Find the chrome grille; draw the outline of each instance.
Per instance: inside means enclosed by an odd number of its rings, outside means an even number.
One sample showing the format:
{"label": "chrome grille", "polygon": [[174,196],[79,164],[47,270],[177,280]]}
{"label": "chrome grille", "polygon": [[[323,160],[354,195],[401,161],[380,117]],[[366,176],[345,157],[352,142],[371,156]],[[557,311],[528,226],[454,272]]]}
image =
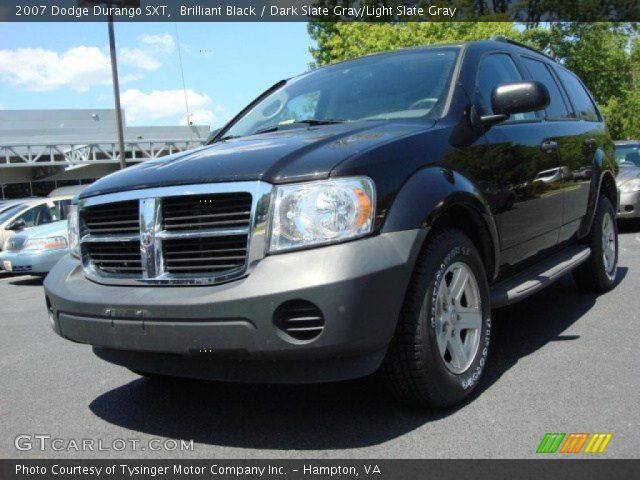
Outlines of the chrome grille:
{"label": "chrome grille", "polygon": [[125,201],[110,204],[98,205],[81,210],[81,235],[89,234],[92,235],[111,235],[133,233],[138,234],[140,229],[139,212],[139,201]]}
{"label": "chrome grille", "polygon": [[162,208],[163,228],[168,231],[175,231],[201,229],[249,227],[251,212],[251,194],[244,193],[201,195],[190,197],[182,197],[164,198],[162,202]]}
{"label": "chrome grille", "polygon": [[93,265],[98,269],[109,274],[142,275],[142,267],[140,247],[139,241],[129,241],[125,242],[92,242],[85,245],[86,252],[90,258]]}
{"label": "chrome grille", "polygon": [[242,268],[246,260],[247,246],[247,237],[242,235],[223,237],[206,237],[177,240],[167,240],[163,242],[163,246],[165,265],[165,272],[173,273],[188,272],[200,272],[221,271]]}
{"label": "chrome grille", "polygon": [[112,194],[81,200],[79,204],[82,260],[86,275],[100,283],[115,284],[214,284],[240,277],[259,259],[265,255],[266,221],[270,210],[271,185],[261,182],[236,182],[232,183],[159,188]]}

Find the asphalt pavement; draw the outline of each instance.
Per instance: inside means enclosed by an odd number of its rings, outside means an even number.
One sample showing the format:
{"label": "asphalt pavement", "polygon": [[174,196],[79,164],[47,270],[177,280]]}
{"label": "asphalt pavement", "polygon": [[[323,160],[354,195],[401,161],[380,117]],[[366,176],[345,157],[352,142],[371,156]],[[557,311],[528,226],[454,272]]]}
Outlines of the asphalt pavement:
{"label": "asphalt pavement", "polygon": [[186,381],[163,383],[141,378],[127,370],[98,360],[88,346],[71,343],[52,333],[47,319],[41,278],[0,274],[0,457],[5,458],[348,458],[509,458],[536,457],[535,450],[546,432],[606,432],[614,435],[601,458],[640,458],[640,350],[640,222],[622,225],[618,284],[614,290],[602,296],[578,293],[570,276],[519,304],[493,312],[494,327],[489,364],[479,391],[469,403],[448,411],[421,411],[404,407],[391,399],[375,377],[356,381],[302,386],[252,385]]}

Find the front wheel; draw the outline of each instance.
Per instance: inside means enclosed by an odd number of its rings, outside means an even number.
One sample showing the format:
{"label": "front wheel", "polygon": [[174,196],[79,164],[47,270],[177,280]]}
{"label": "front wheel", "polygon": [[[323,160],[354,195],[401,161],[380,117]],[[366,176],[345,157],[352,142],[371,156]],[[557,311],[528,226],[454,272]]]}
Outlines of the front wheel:
{"label": "front wheel", "polygon": [[618,235],[615,211],[609,199],[602,195],[598,200],[598,205],[591,230],[586,240],[587,244],[591,249],[591,254],[588,260],[582,264],[573,271],[573,276],[576,283],[581,290],[592,292],[605,292],[611,289],[615,283],[618,261]]}
{"label": "front wheel", "polygon": [[445,408],[457,404],[469,396],[477,386],[487,360],[491,329],[489,288],[482,260],[474,245],[465,234],[456,229],[446,229],[437,233],[427,243],[418,259],[409,287],[399,322],[382,367],[382,373],[388,387],[397,398],[407,404],[426,407]]}

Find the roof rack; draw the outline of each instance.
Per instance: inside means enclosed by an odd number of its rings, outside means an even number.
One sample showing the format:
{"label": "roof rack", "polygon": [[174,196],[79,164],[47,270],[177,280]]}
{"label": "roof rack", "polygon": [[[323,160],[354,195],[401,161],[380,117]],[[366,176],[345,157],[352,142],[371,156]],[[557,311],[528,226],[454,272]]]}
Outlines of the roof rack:
{"label": "roof rack", "polygon": [[515,41],[503,36],[493,36],[489,39],[492,40],[510,44],[516,46],[527,49],[543,56],[555,62],[558,62],[555,58],[528,45]]}

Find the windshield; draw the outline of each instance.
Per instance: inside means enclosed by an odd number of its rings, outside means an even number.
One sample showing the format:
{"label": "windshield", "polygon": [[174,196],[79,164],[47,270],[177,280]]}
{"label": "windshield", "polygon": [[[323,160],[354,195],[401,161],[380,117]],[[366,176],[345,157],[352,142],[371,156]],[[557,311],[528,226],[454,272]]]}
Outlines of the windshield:
{"label": "windshield", "polygon": [[0,208],[0,223],[3,223],[14,215],[20,212],[25,206],[22,204],[14,204],[5,208]]}
{"label": "windshield", "polygon": [[615,155],[617,163],[621,166],[633,166],[640,167],[640,143],[638,144],[634,144],[620,145],[616,146]]}
{"label": "windshield", "polygon": [[405,51],[387,55],[374,55],[315,70],[290,80],[264,98],[234,124],[223,134],[223,138],[249,135],[262,130],[277,129],[307,121],[318,122],[361,121],[420,118],[434,119],[439,117],[446,99],[449,85],[458,52],[458,48],[444,47],[430,50]]}

